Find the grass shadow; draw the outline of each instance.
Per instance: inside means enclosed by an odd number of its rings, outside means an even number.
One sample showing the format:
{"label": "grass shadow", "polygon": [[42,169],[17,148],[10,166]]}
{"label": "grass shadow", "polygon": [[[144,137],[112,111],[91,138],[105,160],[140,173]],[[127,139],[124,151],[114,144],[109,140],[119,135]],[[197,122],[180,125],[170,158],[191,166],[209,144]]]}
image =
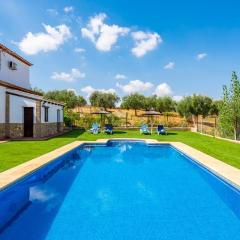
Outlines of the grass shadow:
{"label": "grass shadow", "polygon": [[174,132],[168,132],[167,135],[178,135],[178,133]]}
{"label": "grass shadow", "polygon": [[81,135],[85,133],[87,131],[84,129],[75,129],[62,135],[55,137],[58,138],[77,138]]}
{"label": "grass shadow", "polygon": [[119,130],[115,130],[114,129],[113,134],[126,134],[128,132]]}

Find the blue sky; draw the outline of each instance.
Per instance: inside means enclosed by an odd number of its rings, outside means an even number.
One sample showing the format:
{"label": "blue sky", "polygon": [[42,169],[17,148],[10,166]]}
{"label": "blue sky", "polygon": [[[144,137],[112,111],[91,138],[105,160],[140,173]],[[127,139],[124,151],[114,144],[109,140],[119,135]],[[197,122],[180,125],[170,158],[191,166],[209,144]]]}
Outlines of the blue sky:
{"label": "blue sky", "polygon": [[239,1],[172,1],[145,1],[127,0],[116,1],[110,0],[46,1],[27,1],[8,0],[0,2],[0,42],[14,50],[34,64],[31,70],[31,82],[33,87],[38,87],[45,90],[58,89],[75,89],[78,94],[88,96],[93,90],[114,91],[121,96],[137,91],[147,95],[156,94],[160,96],[169,95],[177,99],[181,96],[196,93],[208,95],[218,99],[221,95],[223,84],[229,84],[232,70],[240,71],[240,34]]}

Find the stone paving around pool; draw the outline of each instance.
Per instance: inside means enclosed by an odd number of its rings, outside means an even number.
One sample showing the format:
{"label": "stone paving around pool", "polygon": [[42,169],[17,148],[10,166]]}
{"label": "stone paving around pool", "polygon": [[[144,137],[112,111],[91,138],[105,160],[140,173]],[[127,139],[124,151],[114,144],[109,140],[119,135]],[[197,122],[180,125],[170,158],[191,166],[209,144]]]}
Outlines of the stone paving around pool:
{"label": "stone paving around pool", "polygon": [[0,191],[10,185],[47,164],[53,161],[57,158],[79,146],[85,143],[99,143],[104,144],[111,140],[129,140],[144,141],[148,144],[168,144],[172,146],[181,152],[185,154],[197,162],[232,184],[238,188],[240,188],[240,170],[210,156],[187,145],[183,143],[179,142],[158,142],[157,140],[149,139],[120,138],[114,138],[110,139],[100,139],[96,141],[76,141],[41,156],[19,165],[15,167],[0,173]]}

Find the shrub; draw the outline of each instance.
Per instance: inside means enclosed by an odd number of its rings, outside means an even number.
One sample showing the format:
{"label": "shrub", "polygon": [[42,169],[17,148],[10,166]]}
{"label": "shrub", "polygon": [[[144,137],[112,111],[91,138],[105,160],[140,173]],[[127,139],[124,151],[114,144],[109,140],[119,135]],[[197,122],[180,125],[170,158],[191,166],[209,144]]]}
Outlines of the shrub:
{"label": "shrub", "polygon": [[76,113],[71,110],[67,109],[64,109],[64,120],[65,126],[69,126],[68,127],[75,125],[77,120],[79,120],[79,114]]}

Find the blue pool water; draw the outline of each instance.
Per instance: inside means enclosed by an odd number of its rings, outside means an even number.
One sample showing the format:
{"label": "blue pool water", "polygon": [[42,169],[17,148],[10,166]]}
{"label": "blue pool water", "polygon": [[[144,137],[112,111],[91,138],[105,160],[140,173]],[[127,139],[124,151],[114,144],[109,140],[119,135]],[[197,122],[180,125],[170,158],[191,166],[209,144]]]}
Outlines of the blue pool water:
{"label": "blue pool water", "polygon": [[85,145],[74,150],[21,181],[0,193],[0,225],[2,229],[0,235],[0,240],[114,240],[144,240],[236,240],[240,239],[240,195],[239,191],[206,170],[187,157],[180,153],[169,145],[148,145],[142,142],[113,141],[105,145]]}

